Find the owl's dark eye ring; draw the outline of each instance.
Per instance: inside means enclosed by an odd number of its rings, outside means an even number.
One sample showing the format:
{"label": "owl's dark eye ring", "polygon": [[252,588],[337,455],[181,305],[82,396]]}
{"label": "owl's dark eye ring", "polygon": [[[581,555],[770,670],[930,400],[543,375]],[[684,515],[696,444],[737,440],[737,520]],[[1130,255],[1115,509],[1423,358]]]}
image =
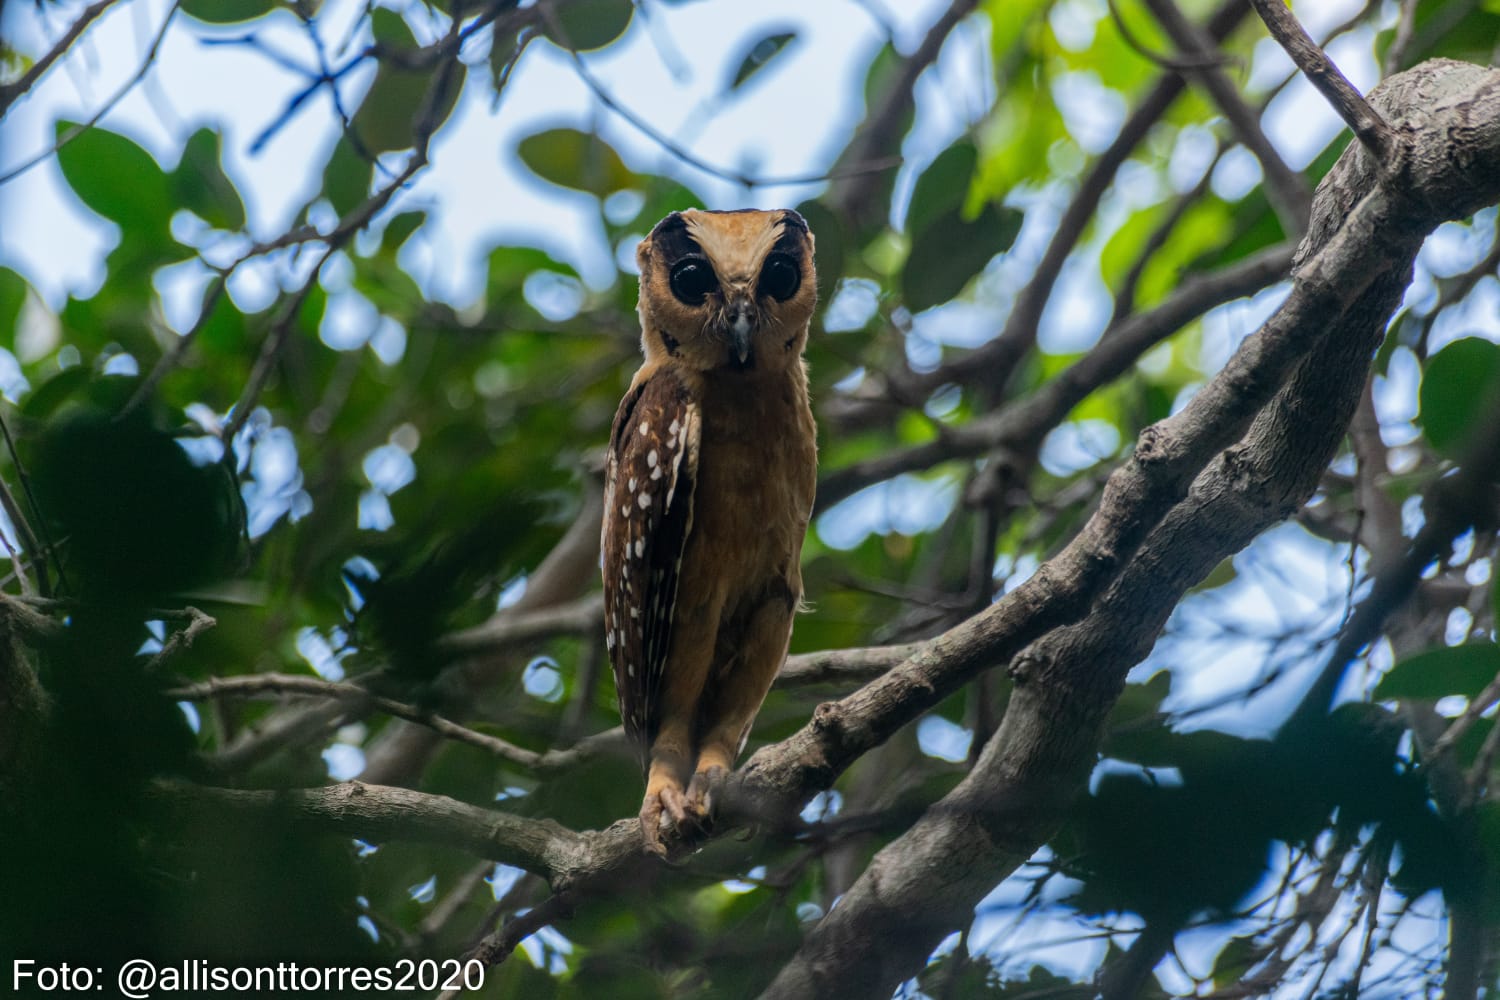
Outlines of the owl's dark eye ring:
{"label": "owl's dark eye ring", "polygon": [[783,253],[772,253],[766,260],[762,269],[758,285],[758,294],[769,295],[779,301],[785,301],[794,295],[800,287],[801,279],[801,270],[797,262],[790,255]]}
{"label": "owl's dark eye ring", "polygon": [[669,284],[674,296],[687,305],[701,305],[708,293],[716,289],[719,283],[716,275],[708,261],[696,258],[687,258],[674,265],[670,273]]}

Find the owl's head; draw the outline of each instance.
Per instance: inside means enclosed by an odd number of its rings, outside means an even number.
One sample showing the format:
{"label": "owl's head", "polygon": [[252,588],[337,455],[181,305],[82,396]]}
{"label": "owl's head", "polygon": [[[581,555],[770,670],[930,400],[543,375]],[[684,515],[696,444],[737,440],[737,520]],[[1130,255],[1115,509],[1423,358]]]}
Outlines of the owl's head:
{"label": "owl's head", "polygon": [[793,210],[687,211],[668,214],[639,246],[637,256],[640,274],[639,312],[647,361],[669,358],[697,370],[724,370],[750,373],[780,371],[799,361],[816,299],[813,237],[804,219]]}

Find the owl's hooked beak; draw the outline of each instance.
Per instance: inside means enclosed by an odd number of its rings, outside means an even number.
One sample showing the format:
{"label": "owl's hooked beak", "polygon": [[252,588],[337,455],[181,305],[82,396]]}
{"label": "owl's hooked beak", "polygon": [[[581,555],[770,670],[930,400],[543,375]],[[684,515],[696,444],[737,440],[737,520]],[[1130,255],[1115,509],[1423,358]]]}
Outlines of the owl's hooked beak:
{"label": "owl's hooked beak", "polygon": [[736,299],[729,304],[729,331],[734,352],[741,366],[745,366],[751,353],[755,314],[753,304],[745,299]]}

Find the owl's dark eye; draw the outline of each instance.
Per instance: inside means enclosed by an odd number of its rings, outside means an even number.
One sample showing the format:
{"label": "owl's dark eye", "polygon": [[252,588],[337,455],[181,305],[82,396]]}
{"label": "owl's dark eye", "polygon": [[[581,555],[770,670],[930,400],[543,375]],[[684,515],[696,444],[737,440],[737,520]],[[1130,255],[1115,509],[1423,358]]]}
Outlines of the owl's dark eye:
{"label": "owl's dark eye", "polygon": [[702,304],[707,294],[718,287],[718,280],[711,266],[704,260],[687,259],[679,262],[672,269],[670,275],[670,286],[674,295],[685,304],[696,306]]}
{"label": "owl's dark eye", "polygon": [[791,256],[781,253],[773,253],[767,259],[762,270],[758,286],[758,292],[763,295],[769,295],[779,301],[786,301],[798,290],[801,280],[801,272],[797,263]]}

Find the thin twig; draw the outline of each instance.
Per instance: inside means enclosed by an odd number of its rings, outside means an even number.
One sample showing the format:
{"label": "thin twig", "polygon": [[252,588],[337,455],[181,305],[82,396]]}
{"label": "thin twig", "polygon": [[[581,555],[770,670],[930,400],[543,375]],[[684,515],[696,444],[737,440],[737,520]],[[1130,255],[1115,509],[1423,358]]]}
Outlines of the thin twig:
{"label": "thin twig", "polygon": [[[570,894],[560,893],[522,914],[518,914],[483,940],[477,947],[464,956],[464,962],[475,960],[482,962],[488,968],[504,962],[522,941],[558,920],[566,918],[572,912],[573,902]],[[459,990],[450,990],[439,995],[439,1000],[448,1000],[459,995]]]}
{"label": "thin twig", "polygon": [[[694,154],[657,129],[614,97],[590,71],[579,52],[567,44],[566,49],[578,75],[602,104],[681,162],[712,175],[747,188],[812,184],[846,177],[877,173],[897,168],[903,162],[901,156],[888,156],[809,174],[781,176],[756,176],[714,164]],[[550,5],[541,5],[540,9],[554,37],[566,42],[566,34]]]}
{"label": "thin twig", "polygon": [[1416,0],[1401,0],[1398,19],[1391,44],[1386,53],[1382,69],[1384,76],[1392,76],[1402,69],[1407,50],[1415,34],[1415,17],[1418,4]]}
{"label": "thin twig", "polygon": [[[1245,100],[1239,90],[1220,66],[1211,63],[1193,73],[1223,112],[1235,135],[1256,157],[1264,171],[1266,193],[1281,222],[1284,233],[1300,236],[1306,229],[1311,209],[1311,191],[1301,176],[1290,168],[1261,128],[1259,115]],[[1200,28],[1185,17],[1172,0],[1146,0],[1146,4],[1163,28],[1182,52],[1190,57],[1207,58],[1214,52],[1213,43]]]}
{"label": "thin twig", "polygon": [[117,0],[98,0],[86,8],[51,49],[42,56],[16,81],[0,87],[0,117],[4,116],[10,106],[28,92],[59,58],[66,54],[91,23],[117,2]]}
{"label": "thin twig", "polygon": [[188,606],[183,609],[188,616],[188,622],[184,628],[174,633],[163,643],[162,647],[149,661],[148,668],[153,669],[158,668],[178,653],[191,647],[198,636],[217,625],[216,620],[195,607]]}
{"label": "thin twig", "polygon": [[[37,573],[37,585],[41,598],[52,598],[50,579],[47,574],[46,562],[49,557],[57,558],[57,550],[49,536],[44,516],[5,420],[0,415],[0,433],[28,504],[37,520],[37,534],[32,531],[30,524],[19,504],[4,482],[0,480],[0,502],[18,533],[18,540],[27,553]],[[66,588],[67,583],[60,559],[57,565],[59,584]]]}
{"label": "thin twig", "polygon": [[1380,164],[1389,165],[1395,146],[1395,133],[1310,36],[1282,0],[1249,0],[1276,40],[1351,129],[1359,140]]}
{"label": "thin twig", "polygon": [[427,727],[447,739],[476,747],[528,771],[547,772],[570,766],[610,749],[614,741],[608,733],[581,741],[569,750],[538,753],[458,724],[423,707],[376,694],[358,683],[332,682],[313,677],[273,673],[264,673],[214,679],[200,683],[180,686],[166,692],[167,696],[182,700],[203,700],[222,697],[255,697],[269,695],[296,695],[325,698],[358,708],[367,707]]}
{"label": "thin twig", "polygon": [[58,138],[51,146],[0,176],[0,185],[5,184],[56,154],[62,148],[93,127],[121,101],[144,78],[155,61],[166,34],[179,8],[180,0],[174,0],[167,12],[137,72],[113,94],[86,121],[75,126]]}
{"label": "thin twig", "polygon": [[1230,61],[1226,56],[1205,51],[1190,53],[1184,51],[1183,56],[1175,57],[1153,50],[1142,41],[1126,23],[1119,9],[1117,0],[1108,0],[1108,7],[1112,21],[1121,37],[1132,50],[1160,68],[1182,73],[1220,67]]}

